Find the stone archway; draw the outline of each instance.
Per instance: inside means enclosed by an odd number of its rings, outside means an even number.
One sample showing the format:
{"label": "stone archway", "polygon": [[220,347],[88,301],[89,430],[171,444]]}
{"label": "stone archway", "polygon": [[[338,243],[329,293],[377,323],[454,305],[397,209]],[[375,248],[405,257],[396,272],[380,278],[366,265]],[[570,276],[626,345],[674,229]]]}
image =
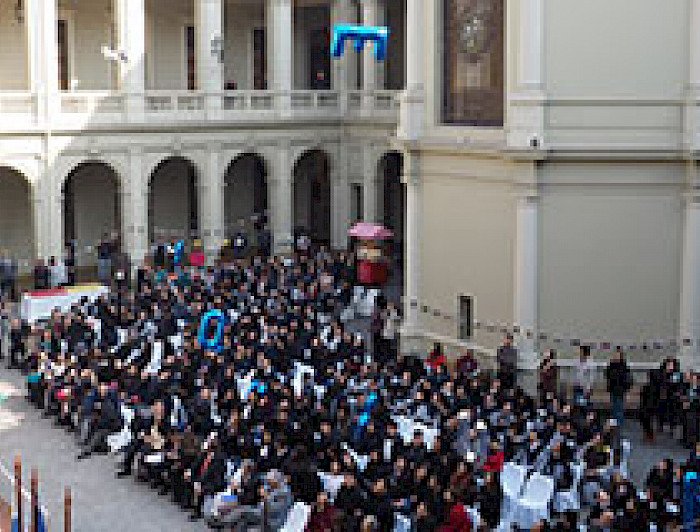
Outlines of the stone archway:
{"label": "stone archway", "polygon": [[227,169],[224,178],[224,224],[226,238],[230,239],[242,228],[249,237],[251,245],[257,245],[256,235],[264,225],[269,224],[268,202],[268,172],[266,162],[261,155],[254,153],[243,153],[232,160]]}
{"label": "stone archway", "polygon": [[33,210],[33,191],[30,183],[24,174],[10,167],[0,166],[0,260],[5,255],[13,260],[17,266],[19,272],[25,272],[30,270],[37,255],[36,250]]}
{"label": "stone archway", "polygon": [[330,246],[332,237],[331,228],[332,224],[331,195],[330,159],[328,154],[322,150],[314,149],[303,153],[296,162],[293,171],[293,227],[295,234],[305,230],[314,243]]}
{"label": "stone archway", "polygon": [[97,246],[105,237],[115,241],[119,250],[122,241],[121,198],[120,190],[121,184],[117,173],[109,164],[99,161],[88,161],[75,166],[66,178],[62,188],[63,206],[63,223],[64,243],[74,245],[76,262],[78,267],[95,265],[97,260]]}
{"label": "stone archway", "polygon": [[178,156],[174,156],[161,161],[149,176],[148,201],[148,226],[149,242],[153,243],[162,240],[169,241],[183,239],[187,241],[200,237],[198,197],[197,184],[197,171],[193,163],[188,159]]}

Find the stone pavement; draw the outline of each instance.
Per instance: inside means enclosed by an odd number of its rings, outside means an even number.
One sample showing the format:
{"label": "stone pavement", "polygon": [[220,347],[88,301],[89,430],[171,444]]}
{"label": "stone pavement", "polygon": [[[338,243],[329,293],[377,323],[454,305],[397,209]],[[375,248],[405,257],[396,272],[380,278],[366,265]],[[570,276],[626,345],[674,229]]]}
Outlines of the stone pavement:
{"label": "stone pavement", "polygon": [[[24,486],[29,487],[30,468],[37,467],[40,484],[40,503],[48,508],[50,515],[51,532],[63,532],[63,497],[65,486],[71,486],[73,497],[73,532],[202,532],[210,529],[201,521],[194,523],[188,522],[188,515],[166,497],[161,497],[147,485],[136,482],[133,478],[115,479],[115,460],[113,456],[97,455],[81,462],[75,460],[79,449],[72,434],[54,426],[53,419],[45,419],[24,397],[24,378],[16,372],[8,371],[0,361],[0,393],[9,397],[0,404],[0,463],[5,471],[12,471],[15,453],[22,452]],[[0,492],[4,496],[10,492],[9,483],[3,476],[0,480]]]}

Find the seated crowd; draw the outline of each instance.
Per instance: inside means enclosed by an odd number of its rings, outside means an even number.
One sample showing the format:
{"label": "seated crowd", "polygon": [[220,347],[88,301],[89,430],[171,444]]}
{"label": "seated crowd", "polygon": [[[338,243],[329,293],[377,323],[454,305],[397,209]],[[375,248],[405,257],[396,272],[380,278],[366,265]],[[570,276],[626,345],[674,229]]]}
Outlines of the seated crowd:
{"label": "seated crowd", "polygon": [[[518,527],[518,501],[501,476],[514,463],[529,477],[539,473],[553,480],[552,511],[528,524],[536,530],[575,530],[583,521],[593,530],[630,530],[656,523],[660,530],[679,521],[678,466],[664,462],[652,471],[645,490],[639,493],[626,477],[625,446],[614,421],[607,420],[583,401],[569,402],[548,391],[537,402],[517,386],[504,386],[501,376],[479,369],[469,353],[449,369],[438,348],[427,361],[396,355],[395,346],[383,343],[376,353],[341,318],[352,297],[351,259],[323,252],[286,259],[257,257],[210,269],[183,269],[166,276],[145,266],[138,271],[133,290],[125,287],[92,303],[86,301],[31,327],[15,319],[10,330],[10,363],[27,370],[30,399],[60,424],[75,431],[82,447],[79,459],[111,449],[121,452],[119,476],[135,475],[171,497],[196,519],[206,516],[212,524],[240,530],[281,529],[296,502],[311,506],[305,527],[311,531],[401,530],[456,532]],[[220,350],[204,350],[197,339],[201,317],[212,308],[228,314]],[[684,468],[700,467],[700,448]]]}

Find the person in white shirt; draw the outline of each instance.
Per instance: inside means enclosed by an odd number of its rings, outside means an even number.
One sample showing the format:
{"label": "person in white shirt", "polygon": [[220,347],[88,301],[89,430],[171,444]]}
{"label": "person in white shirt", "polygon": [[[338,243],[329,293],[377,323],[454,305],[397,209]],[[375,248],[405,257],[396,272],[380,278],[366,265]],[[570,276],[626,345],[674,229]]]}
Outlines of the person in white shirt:
{"label": "person in white shirt", "polygon": [[582,345],[580,348],[580,358],[576,370],[574,389],[574,402],[577,404],[587,403],[590,399],[592,389],[595,379],[596,366],[590,358],[590,346]]}
{"label": "person in white shirt", "polygon": [[67,272],[63,261],[60,257],[57,261],[56,257],[51,257],[50,264],[50,274],[51,288],[57,288],[62,286],[67,283]]}

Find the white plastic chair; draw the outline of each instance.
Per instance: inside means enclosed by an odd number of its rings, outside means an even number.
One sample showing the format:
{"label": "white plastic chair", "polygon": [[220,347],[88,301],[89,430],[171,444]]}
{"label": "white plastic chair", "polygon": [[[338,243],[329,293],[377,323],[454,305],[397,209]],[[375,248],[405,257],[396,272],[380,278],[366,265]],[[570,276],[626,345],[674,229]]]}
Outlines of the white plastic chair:
{"label": "white plastic chair", "polygon": [[394,513],[395,521],[394,532],[411,532],[412,528],[411,520],[406,516],[399,513]]}
{"label": "white plastic chair", "polygon": [[622,439],[621,444],[622,454],[620,467],[622,474],[625,478],[629,478],[629,460],[631,453],[632,449],[631,442],[626,439]]}
{"label": "white plastic chair", "polygon": [[523,495],[517,502],[517,506],[514,517],[515,522],[522,528],[528,530],[532,528],[538,521],[549,518],[549,505],[554,493],[554,481],[551,477],[547,477],[535,472],[526,483]]}
{"label": "white plastic chair", "polygon": [[554,510],[559,513],[570,511],[580,511],[581,507],[580,502],[579,488],[581,479],[585,468],[583,464],[580,463],[576,463],[571,465],[573,472],[573,482],[571,487],[568,491],[557,492],[554,497]]}
{"label": "white plastic chair", "polygon": [[511,462],[504,464],[500,478],[501,486],[503,490],[503,508],[502,513],[508,513],[515,505],[520,496],[526,476],[526,467]]}
{"label": "white plastic chair", "polygon": [[297,532],[304,531],[305,529],[311,513],[311,507],[303,502],[296,502],[289,513],[285,522],[280,532]]}

